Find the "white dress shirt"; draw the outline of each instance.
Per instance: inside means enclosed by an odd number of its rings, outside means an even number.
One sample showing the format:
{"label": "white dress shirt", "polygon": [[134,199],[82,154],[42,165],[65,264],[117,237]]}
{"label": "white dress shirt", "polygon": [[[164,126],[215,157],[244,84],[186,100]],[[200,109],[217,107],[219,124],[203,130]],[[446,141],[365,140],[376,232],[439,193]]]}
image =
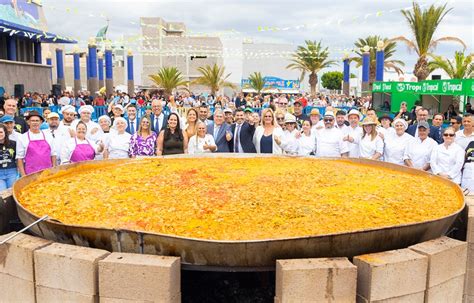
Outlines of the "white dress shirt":
{"label": "white dress shirt", "polygon": [[434,147],[432,151],[430,159],[430,163],[433,174],[446,173],[454,183],[461,184],[461,170],[463,166],[464,162],[465,153],[463,149],[457,144],[453,143],[447,148],[444,143],[442,143]]}
{"label": "white dress shirt", "polygon": [[472,135],[467,136],[464,134],[464,130],[460,130],[456,132],[455,143],[456,143],[462,148],[463,148],[465,151],[470,142],[474,141],[474,132],[472,133],[470,134]]}
{"label": "white dress shirt", "polygon": [[423,168],[426,164],[430,162],[430,159],[433,148],[437,146],[438,144],[436,141],[429,137],[422,141],[419,137],[413,140],[413,141],[408,147],[404,156],[404,160],[411,160],[413,164],[414,168]]}
{"label": "white dress shirt", "polygon": [[349,152],[349,148],[347,142],[343,140],[344,135],[341,130],[334,127],[330,128],[324,128],[318,131],[316,135],[317,137],[317,152],[316,156],[321,157],[341,157],[341,154]]}
{"label": "white dress shirt", "polygon": [[413,143],[414,137],[404,132],[403,135],[399,136],[395,133],[388,133],[384,140],[385,144],[384,153],[384,161],[387,162],[396,164],[400,165],[404,165],[404,155],[406,154],[406,150],[409,145]]}

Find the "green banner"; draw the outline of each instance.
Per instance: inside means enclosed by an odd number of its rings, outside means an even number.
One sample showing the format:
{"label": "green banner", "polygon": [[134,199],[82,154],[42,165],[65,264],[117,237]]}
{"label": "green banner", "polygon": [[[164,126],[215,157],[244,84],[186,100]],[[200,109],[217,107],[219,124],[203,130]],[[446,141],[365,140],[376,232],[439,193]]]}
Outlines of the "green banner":
{"label": "green banner", "polygon": [[474,79],[453,79],[451,80],[430,80],[418,82],[373,82],[373,92],[396,93],[412,93],[426,95],[455,95],[453,96],[465,95],[474,96]]}

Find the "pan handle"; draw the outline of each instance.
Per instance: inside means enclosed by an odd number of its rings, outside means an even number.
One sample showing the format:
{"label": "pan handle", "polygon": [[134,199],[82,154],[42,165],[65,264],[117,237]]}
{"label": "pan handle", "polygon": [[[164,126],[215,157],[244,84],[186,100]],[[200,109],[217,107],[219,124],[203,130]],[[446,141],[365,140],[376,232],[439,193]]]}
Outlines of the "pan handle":
{"label": "pan handle", "polygon": [[0,245],[4,244],[5,243],[13,238],[27,230],[33,226],[49,218],[49,216],[47,215],[45,215],[29,225],[25,227],[19,231],[13,234],[2,241],[1,240]]}

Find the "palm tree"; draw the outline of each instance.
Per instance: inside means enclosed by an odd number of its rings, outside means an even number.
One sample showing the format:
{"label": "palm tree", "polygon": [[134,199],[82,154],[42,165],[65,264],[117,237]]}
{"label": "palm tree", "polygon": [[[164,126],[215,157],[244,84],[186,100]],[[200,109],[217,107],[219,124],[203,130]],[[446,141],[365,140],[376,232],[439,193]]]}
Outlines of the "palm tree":
{"label": "palm tree", "polygon": [[391,40],[401,41],[407,44],[408,48],[416,52],[418,56],[418,60],[414,68],[413,72],[419,81],[425,80],[429,75],[428,58],[429,53],[434,51],[439,42],[446,41],[452,41],[460,43],[465,48],[467,47],[462,40],[458,38],[449,36],[435,39],[433,37],[436,30],[443,19],[452,9],[446,9],[447,4],[440,6],[431,5],[429,8],[422,11],[418,3],[413,2],[413,11],[409,10],[403,10],[401,11],[408,23],[414,36],[414,40],[411,40],[403,36],[396,37]]}
{"label": "palm tree", "polygon": [[237,87],[226,79],[232,74],[230,73],[224,76],[225,71],[225,67],[219,67],[216,63],[212,66],[208,65],[204,67],[200,67],[196,70],[203,75],[198,78],[191,83],[203,85],[209,87],[211,91],[211,95],[216,95],[214,94],[224,87],[227,87],[235,89]]}
{"label": "palm tree", "polygon": [[264,89],[265,81],[260,72],[255,72],[249,76],[249,84],[248,86],[253,89],[259,94]]}
{"label": "palm tree", "polygon": [[307,72],[309,75],[309,82],[311,89],[311,95],[315,97],[316,91],[316,86],[318,82],[318,78],[317,73],[321,70],[329,67],[337,63],[335,60],[328,60],[329,52],[327,47],[325,48],[322,47],[321,42],[306,40],[306,46],[299,46],[294,54],[293,53],[292,63],[287,66],[288,69],[292,69],[301,70],[301,75],[300,80],[302,82]]}
{"label": "palm tree", "polygon": [[431,63],[430,61],[428,65],[430,72],[438,68],[442,69],[448,74],[450,78],[454,79],[473,78],[474,76],[474,54],[470,54],[465,56],[464,52],[460,52],[456,51],[455,54],[454,60],[449,60],[442,56],[430,55],[433,60]]}
{"label": "palm tree", "polygon": [[153,75],[149,75],[149,77],[155,84],[163,89],[166,95],[171,95],[174,89],[177,89],[184,86],[187,86],[189,82],[185,80],[180,71],[175,67],[162,67],[157,74]]}
{"label": "palm tree", "polygon": [[369,36],[365,39],[359,38],[354,44],[356,48],[355,52],[358,56],[350,58],[350,60],[356,62],[358,67],[362,65],[362,53],[361,49],[367,45],[371,47],[370,52],[369,84],[370,86],[375,81],[376,71],[376,53],[377,45],[378,41],[384,41],[384,66],[385,70],[393,70],[399,74],[403,74],[401,67],[405,66],[404,62],[397,60],[389,60],[394,54],[396,50],[396,42],[391,41],[387,38],[383,38],[379,36],[375,35],[376,36]]}

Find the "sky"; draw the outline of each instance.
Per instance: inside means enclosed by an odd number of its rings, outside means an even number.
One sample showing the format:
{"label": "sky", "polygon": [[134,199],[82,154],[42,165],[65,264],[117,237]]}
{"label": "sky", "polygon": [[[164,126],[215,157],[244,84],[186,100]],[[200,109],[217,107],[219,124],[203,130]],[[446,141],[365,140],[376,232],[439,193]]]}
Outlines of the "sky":
{"label": "sky", "polygon": [[[376,35],[389,38],[402,35],[412,39],[412,35],[405,20],[399,9],[411,7],[411,0],[315,0],[269,1],[229,0],[225,1],[139,0],[130,1],[120,0],[43,0],[43,5],[50,32],[73,37],[80,40],[83,47],[90,36],[95,36],[98,30],[106,24],[106,17],[110,20],[108,36],[113,40],[118,39],[123,35],[135,35],[139,33],[139,17],[161,17],[167,21],[184,22],[191,34],[204,33],[211,35],[221,35],[224,41],[239,39],[251,40],[255,43],[262,42],[273,42],[298,45],[307,40],[321,40],[324,45],[329,47],[331,58],[340,60],[345,50],[353,48],[354,41],[361,37]],[[453,36],[460,38],[466,43],[468,52],[474,52],[474,0],[419,0],[420,5],[441,4],[447,3],[452,10],[445,18],[435,34],[436,37]],[[416,54],[410,53],[405,45],[399,45],[394,58],[405,61],[407,72],[412,70],[417,58]],[[438,45],[436,53],[448,57],[453,57],[454,52],[462,47],[450,42]]]}

